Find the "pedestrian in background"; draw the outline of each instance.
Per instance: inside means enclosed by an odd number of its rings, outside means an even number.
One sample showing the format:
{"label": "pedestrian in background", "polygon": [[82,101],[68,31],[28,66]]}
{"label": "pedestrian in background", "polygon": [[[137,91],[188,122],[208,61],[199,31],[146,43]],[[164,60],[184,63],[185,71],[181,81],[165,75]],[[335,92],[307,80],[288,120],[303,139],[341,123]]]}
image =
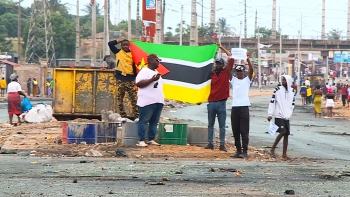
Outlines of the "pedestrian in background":
{"label": "pedestrian in background", "polygon": [[306,88],[305,84],[304,82],[300,88],[300,93],[302,100],[302,105],[306,105],[307,101],[307,86]]}
{"label": "pedestrian in background", "polygon": [[141,69],[136,78],[136,84],[139,89],[138,94],[137,105],[139,106],[139,110],[138,133],[138,142],[137,146],[147,147],[145,140],[145,136],[147,125],[149,123],[148,140],[147,144],[154,145],[160,145],[154,141],[157,131],[157,127],[164,104],[163,84],[163,80],[157,70],[160,60],[156,54],[151,54],[147,56],[148,67]]}
{"label": "pedestrian in background", "polygon": [[347,89],[348,89],[346,85],[347,84],[343,84],[342,88],[341,89],[342,102],[343,106],[345,106],[348,95],[348,93]]}
{"label": "pedestrian in background", "polygon": [[314,115],[316,119],[317,117],[321,118],[322,112],[321,106],[322,104],[322,91],[320,85],[318,85],[317,84],[316,89],[313,94],[314,94],[313,96],[314,110],[315,108]]}
{"label": "pedestrian in background", "polygon": [[335,96],[332,88],[328,88],[328,92],[325,96],[327,100],[326,100],[327,116],[324,118],[332,118],[333,112],[334,111],[332,111],[335,106],[334,101],[335,100]]}
{"label": "pedestrian in background", "polygon": [[33,97],[34,97],[38,96],[39,92],[39,84],[36,78],[37,77],[33,77],[32,85],[33,89],[32,88],[33,93],[32,91]]}
{"label": "pedestrian in background", "polygon": [[[231,122],[232,129],[235,141],[235,145],[237,150],[235,154],[230,157],[237,158],[244,158],[248,157],[249,131],[250,124],[249,107],[251,104],[249,100],[249,93],[250,85],[253,75],[253,67],[248,54],[247,55],[247,60],[249,67],[248,74],[245,78],[245,65],[236,65],[235,68],[236,73],[236,77],[232,77],[231,83],[233,88],[232,97]],[[242,137],[242,143],[240,142]]]}
{"label": "pedestrian in background", "polygon": [[[215,60],[215,70],[211,74],[211,90],[209,95],[207,108],[208,110],[208,145],[204,148],[209,149],[214,149],[214,130],[215,120],[217,116],[219,127],[219,131],[220,145],[219,150],[227,152],[225,145],[225,141],[226,113],[226,103],[228,96],[229,98],[229,93],[230,89],[229,82],[232,78],[232,71],[234,59],[229,59],[230,64],[225,67],[225,61],[221,58]],[[220,44],[218,44],[219,48],[226,53],[229,58],[232,54]]]}
{"label": "pedestrian in background", "polygon": [[33,82],[31,78],[28,78],[27,83],[27,94],[29,97],[32,93],[32,89],[33,83],[32,85]]}
{"label": "pedestrian in background", "polygon": [[3,97],[4,97],[7,86],[7,85],[6,81],[4,77],[2,77],[2,79],[0,81],[0,96]]}
{"label": "pedestrian in background", "polygon": [[311,87],[309,86],[307,86],[307,98],[305,99],[307,99],[306,103],[308,104],[312,104],[312,97],[313,93],[311,92],[313,92]]}
{"label": "pedestrian in background", "polygon": [[[132,54],[130,50],[130,44],[128,40],[115,40],[108,42],[108,45],[111,50],[116,56],[115,74],[116,82],[118,90],[117,95],[117,100],[119,111],[123,121],[126,121],[126,118],[130,118],[136,122],[139,120],[139,114],[137,104],[137,95],[135,82],[136,74],[136,67],[133,61]],[[127,117],[124,107],[124,101],[125,93],[127,93],[131,102],[132,108],[132,113],[133,113],[132,117]],[[119,49],[115,46],[118,44],[121,44],[121,49]]]}
{"label": "pedestrian in background", "polygon": [[18,123],[20,123],[20,115],[22,114],[21,103],[20,95],[21,95],[25,97],[27,96],[22,92],[21,86],[18,82],[18,76],[14,73],[10,75],[10,79],[11,81],[8,85],[7,89],[8,97],[8,106],[9,122],[12,126],[13,124],[13,115],[17,115],[18,119]]}
{"label": "pedestrian in background", "polygon": [[284,75],[282,78],[282,85],[278,85],[275,89],[270,102],[268,109],[268,116],[267,120],[270,121],[274,116],[275,120],[275,124],[279,127],[277,131],[280,134],[276,138],[274,143],[269,153],[276,158],[275,149],[279,142],[283,138],[283,147],[282,160],[288,160],[287,154],[288,142],[288,138],[290,134],[290,123],[289,119],[291,118],[294,108],[295,98],[294,100],[295,90],[291,87],[293,80],[289,75]]}
{"label": "pedestrian in background", "polygon": [[350,96],[350,87],[348,83],[347,86],[348,90],[347,88],[348,93],[347,102],[349,108]]}

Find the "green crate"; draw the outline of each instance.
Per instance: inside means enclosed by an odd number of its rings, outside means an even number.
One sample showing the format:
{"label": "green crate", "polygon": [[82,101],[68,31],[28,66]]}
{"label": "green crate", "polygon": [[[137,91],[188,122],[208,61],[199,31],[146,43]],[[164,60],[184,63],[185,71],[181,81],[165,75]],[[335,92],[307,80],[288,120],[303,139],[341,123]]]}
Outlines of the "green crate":
{"label": "green crate", "polygon": [[187,130],[188,125],[186,124],[181,124],[165,123],[161,123],[159,124],[158,135],[158,143],[163,144],[168,144],[183,145],[187,145],[187,138],[188,128]]}

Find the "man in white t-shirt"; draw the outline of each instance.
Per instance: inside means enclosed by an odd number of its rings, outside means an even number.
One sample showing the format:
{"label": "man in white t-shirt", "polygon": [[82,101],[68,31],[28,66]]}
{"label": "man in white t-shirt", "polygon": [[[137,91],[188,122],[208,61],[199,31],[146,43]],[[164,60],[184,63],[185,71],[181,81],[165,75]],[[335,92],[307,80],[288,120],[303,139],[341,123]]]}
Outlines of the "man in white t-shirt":
{"label": "man in white t-shirt", "polygon": [[[232,77],[231,83],[233,88],[232,97],[231,123],[231,124],[235,141],[235,145],[237,150],[236,154],[235,154],[230,157],[237,158],[244,158],[248,157],[247,150],[248,152],[250,118],[249,113],[249,106],[251,105],[249,99],[249,91],[251,82],[253,75],[253,67],[251,63],[248,54],[247,56],[247,60],[249,67],[248,74],[245,78],[245,65],[235,65],[236,77]],[[242,143],[240,142],[242,137]]]}
{"label": "man in white t-shirt", "polygon": [[148,139],[148,144],[155,145],[160,145],[154,141],[157,131],[157,127],[163,107],[164,103],[163,85],[163,81],[160,75],[157,70],[160,60],[156,54],[150,54],[147,58],[148,66],[140,70],[136,78],[136,84],[139,89],[138,92],[137,106],[139,106],[138,136],[139,141],[137,146],[146,147],[148,146],[145,142],[145,136],[147,124],[149,124]]}
{"label": "man in white t-shirt", "polygon": [[307,78],[305,81],[305,85],[307,86],[311,86],[311,83],[309,79]]}

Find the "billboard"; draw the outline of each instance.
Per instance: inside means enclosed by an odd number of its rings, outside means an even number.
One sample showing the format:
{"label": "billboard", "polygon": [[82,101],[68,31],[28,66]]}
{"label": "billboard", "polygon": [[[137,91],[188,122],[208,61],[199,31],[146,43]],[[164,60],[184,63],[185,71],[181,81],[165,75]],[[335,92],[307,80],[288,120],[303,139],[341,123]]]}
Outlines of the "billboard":
{"label": "billboard", "polygon": [[156,17],[156,9],[155,4],[156,6],[155,0],[143,0],[142,3],[142,41],[145,42],[153,42],[156,30],[156,23],[155,25]]}
{"label": "billboard", "polygon": [[146,5],[145,3],[146,7],[146,10],[155,10],[156,8],[155,4],[156,6],[156,2],[155,1],[157,0],[146,0]]}
{"label": "billboard", "polygon": [[334,58],[334,62],[338,63],[342,62],[343,63],[349,63],[350,61],[350,56],[349,52],[345,51],[334,51],[334,55],[333,53]]}

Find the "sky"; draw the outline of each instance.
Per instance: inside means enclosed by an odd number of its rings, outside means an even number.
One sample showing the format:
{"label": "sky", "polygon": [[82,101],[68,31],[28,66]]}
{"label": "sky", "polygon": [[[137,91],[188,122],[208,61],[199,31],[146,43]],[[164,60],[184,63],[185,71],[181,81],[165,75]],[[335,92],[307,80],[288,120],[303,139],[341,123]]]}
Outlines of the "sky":
{"label": "sky", "polygon": [[[301,29],[302,38],[307,39],[320,39],[322,28],[322,0],[276,0],[277,7],[276,11],[277,17],[277,21],[276,26],[278,31],[279,23],[282,30],[282,35],[289,35],[290,38],[297,38],[298,32]],[[238,37],[240,32],[240,21],[242,21],[242,36],[244,36],[244,0],[216,0],[216,20],[223,17]],[[254,35],[255,17],[255,13],[257,9],[258,26],[263,27],[272,28],[272,6],[273,0],[246,0],[247,32],[247,37]],[[347,29],[347,24],[348,0],[326,0],[326,8],[325,27],[326,33],[334,29],[342,30],[342,35],[346,37]],[[165,23],[165,28],[170,27],[174,29],[181,19],[181,5],[184,5],[183,19],[188,25],[190,22],[191,0],[166,0]],[[127,4],[128,0],[111,0],[111,19],[113,24],[127,18],[128,14],[127,9]],[[211,0],[203,0],[203,20],[204,24],[209,24],[210,20],[210,4]],[[62,4],[66,2],[71,14],[76,14],[76,0],[61,0]],[[202,8],[201,4],[202,0],[197,0],[197,22],[200,26],[202,19]],[[136,20],[136,0],[131,0],[131,18]],[[24,0],[21,5],[29,7],[33,0]],[[88,0],[79,0],[80,9],[90,1]],[[103,0],[95,0],[103,6]],[[80,11],[81,16],[86,14]]]}

